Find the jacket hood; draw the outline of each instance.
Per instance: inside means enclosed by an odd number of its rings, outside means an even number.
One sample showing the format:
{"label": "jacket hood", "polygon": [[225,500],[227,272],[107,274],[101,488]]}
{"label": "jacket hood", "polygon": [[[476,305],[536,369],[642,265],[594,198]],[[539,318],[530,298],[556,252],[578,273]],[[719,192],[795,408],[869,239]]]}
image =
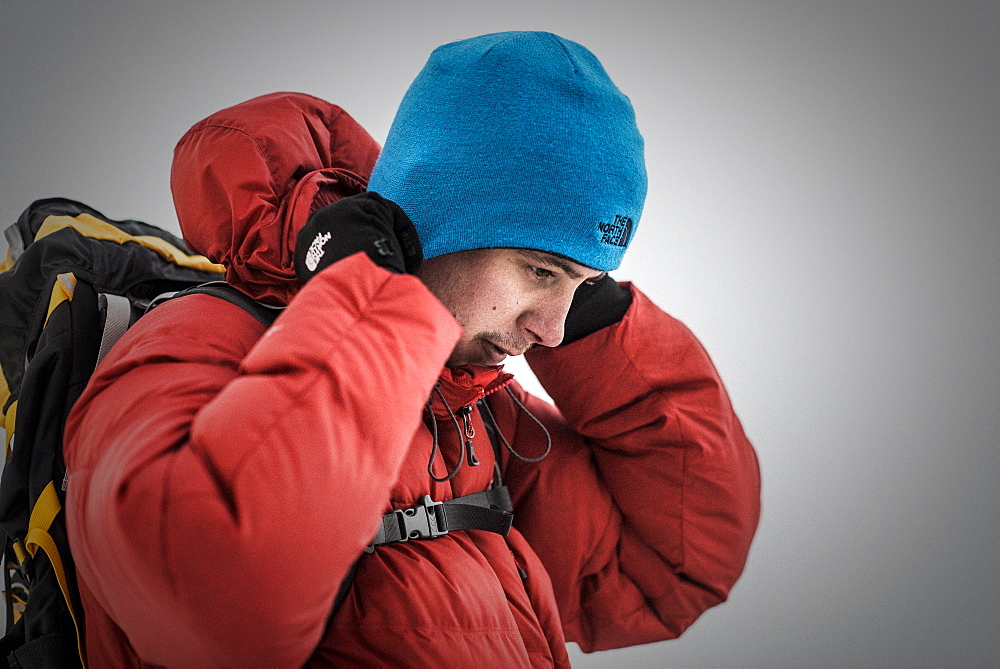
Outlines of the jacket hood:
{"label": "jacket hood", "polygon": [[171,191],[183,236],[193,250],[226,267],[226,280],[252,297],[271,304],[286,304],[300,287],[292,265],[295,237],[313,211],[341,199],[364,191],[380,150],[378,143],[342,108],[306,94],[282,92],[261,96],[214,113],[188,130],[175,148],[171,174]]}

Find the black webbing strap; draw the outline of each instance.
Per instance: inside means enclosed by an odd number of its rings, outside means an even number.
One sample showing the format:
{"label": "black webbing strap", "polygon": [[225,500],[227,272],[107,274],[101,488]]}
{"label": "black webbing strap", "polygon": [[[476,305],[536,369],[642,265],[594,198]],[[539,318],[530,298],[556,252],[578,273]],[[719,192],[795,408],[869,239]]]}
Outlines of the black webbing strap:
{"label": "black webbing strap", "polygon": [[507,537],[512,524],[512,506],[507,487],[500,487],[441,502],[434,502],[428,494],[422,497],[419,504],[413,507],[395,510],[383,516],[379,529],[371,544],[366,548],[366,552],[372,552],[375,547],[389,543],[421,539],[429,539],[444,535],[451,531],[473,529],[493,532]]}
{"label": "black webbing strap", "polygon": [[147,310],[151,310],[166,300],[190,294],[207,294],[222,299],[242,308],[254,317],[266,327],[271,325],[284,308],[264,304],[254,299],[223,281],[212,281],[187,288],[176,292],[163,294],[154,298]]}

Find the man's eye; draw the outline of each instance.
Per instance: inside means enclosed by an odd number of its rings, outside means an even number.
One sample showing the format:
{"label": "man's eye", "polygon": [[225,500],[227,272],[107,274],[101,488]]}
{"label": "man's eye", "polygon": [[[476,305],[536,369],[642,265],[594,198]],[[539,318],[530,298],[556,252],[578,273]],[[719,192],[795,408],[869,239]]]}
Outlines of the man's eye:
{"label": "man's eye", "polygon": [[547,279],[555,276],[554,272],[550,270],[534,266],[531,266],[531,270],[537,278],[542,279]]}

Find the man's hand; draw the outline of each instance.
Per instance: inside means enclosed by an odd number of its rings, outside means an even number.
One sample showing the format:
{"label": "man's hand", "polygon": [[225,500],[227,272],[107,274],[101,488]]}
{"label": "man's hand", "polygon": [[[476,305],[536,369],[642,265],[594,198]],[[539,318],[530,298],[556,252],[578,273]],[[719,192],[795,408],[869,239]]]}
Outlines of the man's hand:
{"label": "man's hand", "polygon": [[603,328],[620,321],[632,303],[632,296],[629,290],[620,286],[608,274],[594,282],[585,282],[577,288],[566,318],[562,345],[571,343]]}
{"label": "man's hand", "polygon": [[374,192],[367,192],[345,198],[314,212],[297,236],[294,258],[294,267],[299,280],[304,284],[313,276],[334,262],[363,250],[376,263],[396,273],[414,273],[422,261],[422,250],[417,232],[412,222],[399,206]]}

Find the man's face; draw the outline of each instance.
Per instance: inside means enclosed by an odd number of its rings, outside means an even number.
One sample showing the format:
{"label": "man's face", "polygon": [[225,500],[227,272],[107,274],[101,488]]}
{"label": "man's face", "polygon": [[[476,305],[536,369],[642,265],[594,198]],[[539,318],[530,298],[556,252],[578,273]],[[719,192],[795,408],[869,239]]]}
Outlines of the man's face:
{"label": "man's face", "polygon": [[450,368],[468,364],[491,366],[500,364],[508,355],[520,355],[534,345],[555,346],[562,341],[565,318],[577,287],[585,281],[600,278],[604,273],[564,258],[533,250],[501,248],[461,251],[425,260],[417,274],[434,294],[447,306],[463,328],[463,334],[447,363]]}

